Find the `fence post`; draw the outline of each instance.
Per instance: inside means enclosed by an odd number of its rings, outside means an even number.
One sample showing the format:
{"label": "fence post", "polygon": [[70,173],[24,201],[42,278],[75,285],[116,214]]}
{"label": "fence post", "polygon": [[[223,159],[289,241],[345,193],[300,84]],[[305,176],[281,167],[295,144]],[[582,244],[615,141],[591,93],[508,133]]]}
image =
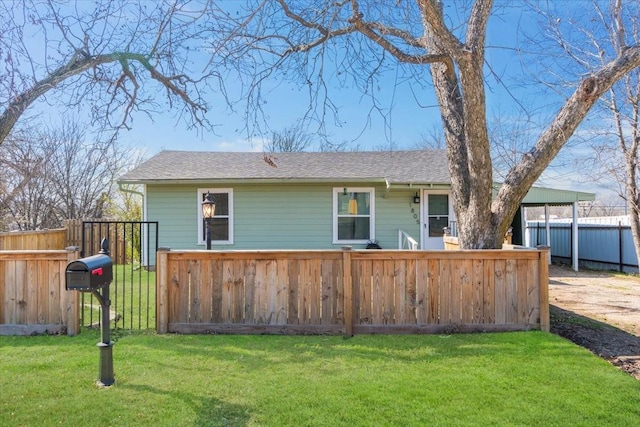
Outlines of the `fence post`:
{"label": "fence post", "polygon": [[168,277],[168,253],[171,249],[167,247],[159,247],[156,256],[156,260],[157,266],[156,270],[157,296],[156,329],[158,334],[165,334],[168,330]]}
{"label": "fence post", "polygon": [[345,337],[353,337],[353,287],[351,269],[351,246],[342,246],[343,253],[343,272],[344,294],[344,310],[345,332]]}
{"label": "fence post", "polygon": [[60,268],[60,305],[62,316],[62,321],[66,326],[68,336],[74,336],[78,334],[80,329],[79,292],[66,290],[66,266],[71,262],[79,258],[79,248],[76,246],[69,246],[64,249],[67,251],[67,263]]}
{"label": "fence post", "polygon": [[539,305],[540,317],[540,329],[545,332],[550,332],[550,321],[548,288],[549,280],[549,267],[548,260],[550,252],[550,246],[538,246],[539,253],[538,268]]}
{"label": "fence post", "polygon": [[623,244],[622,240],[623,236],[622,231],[622,224],[619,220],[618,225],[618,235],[619,257],[619,271],[622,272],[624,271],[623,252]]}

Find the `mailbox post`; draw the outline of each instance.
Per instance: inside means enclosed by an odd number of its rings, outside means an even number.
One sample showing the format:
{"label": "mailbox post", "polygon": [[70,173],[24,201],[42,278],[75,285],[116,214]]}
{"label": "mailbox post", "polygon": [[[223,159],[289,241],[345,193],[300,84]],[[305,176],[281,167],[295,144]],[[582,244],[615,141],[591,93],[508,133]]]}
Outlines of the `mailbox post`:
{"label": "mailbox post", "polygon": [[71,262],[67,265],[66,274],[66,289],[90,292],[94,295],[101,305],[101,341],[97,345],[100,351],[100,357],[99,378],[97,382],[99,386],[110,386],[115,383],[112,352],[113,343],[110,338],[110,305],[109,286],[113,279],[112,261],[109,255],[108,242],[106,238],[101,240],[101,249],[98,254]]}

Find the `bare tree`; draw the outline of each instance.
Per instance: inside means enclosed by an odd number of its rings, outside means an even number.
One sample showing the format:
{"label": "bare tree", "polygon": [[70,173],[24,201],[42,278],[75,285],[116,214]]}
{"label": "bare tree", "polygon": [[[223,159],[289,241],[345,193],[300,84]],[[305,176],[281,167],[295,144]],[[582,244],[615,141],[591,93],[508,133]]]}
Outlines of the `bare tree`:
{"label": "bare tree", "polygon": [[212,78],[220,78],[215,71],[201,76],[193,70],[202,69],[203,64],[198,64],[194,53],[206,47],[199,35],[203,28],[214,29],[216,23],[209,21],[205,3],[194,9],[195,4],[176,1],[148,2],[132,2],[121,0],[82,2],[21,0],[0,2],[0,96],[0,144],[5,140],[20,117],[38,100],[46,99],[47,103],[61,105],[66,109],[83,106],[103,128],[120,128],[129,126],[134,113],[141,112],[150,116],[161,110],[171,109],[189,126],[208,126],[204,96],[205,84]]}
{"label": "bare tree", "polygon": [[47,160],[51,154],[39,148],[28,135],[36,131],[31,129],[7,140],[0,151],[0,163],[2,167],[4,184],[0,200],[3,213],[3,223],[7,229],[32,230],[50,228],[54,228],[58,221],[52,209],[55,203],[49,192],[50,188],[47,184],[48,168]]}
{"label": "bare tree", "polygon": [[60,227],[64,219],[81,218],[99,218],[103,217],[113,197],[115,180],[122,172],[131,156],[128,151],[117,147],[113,139],[102,141],[89,141],[83,127],[79,122],[69,119],[59,128],[44,129],[40,131],[32,129],[21,133],[21,139],[10,136],[0,148],[0,160],[6,181],[4,193],[0,199],[0,204],[7,213],[6,223],[23,230],[28,230]]}
{"label": "bare tree", "polygon": [[264,149],[267,153],[284,152],[301,152],[313,147],[313,142],[312,135],[304,131],[304,129],[298,124],[287,127],[280,131],[272,131],[270,140],[265,144]]}
{"label": "bare tree", "polygon": [[246,98],[256,112],[260,111],[263,81],[274,78],[292,79],[310,88],[310,114],[322,121],[336,109],[327,93],[331,79],[355,85],[371,98],[372,105],[376,108],[376,96],[380,73],[391,68],[398,69],[418,85],[432,84],[438,101],[445,135],[448,164],[452,182],[452,197],[457,220],[461,248],[499,248],[515,213],[528,190],[563,147],[600,96],[627,73],[640,65],[640,46],[625,42],[625,48],[610,56],[605,64],[589,70],[589,74],[581,79],[549,124],[537,137],[535,143],[506,174],[496,196],[492,199],[493,171],[486,114],[485,71],[486,29],[493,7],[492,0],[461,1],[445,13],[442,2],[434,0],[394,1],[352,0],[323,2],[275,0],[271,1],[248,1],[246,7],[230,13],[220,13],[225,49],[217,64],[234,65],[246,79]]}

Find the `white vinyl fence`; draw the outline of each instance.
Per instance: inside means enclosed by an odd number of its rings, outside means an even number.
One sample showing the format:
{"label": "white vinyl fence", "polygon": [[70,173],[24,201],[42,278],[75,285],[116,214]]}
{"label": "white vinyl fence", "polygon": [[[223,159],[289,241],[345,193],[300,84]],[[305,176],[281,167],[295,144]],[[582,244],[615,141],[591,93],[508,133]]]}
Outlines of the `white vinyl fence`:
{"label": "white vinyl fence", "polygon": [[[580,266],[594,269],[613,270],[629,273],[638,273],[638,260],[633,241],[630,226],[619,223],[615,225],[599,224],[588,224],[581,221],[578,225],[578,253]],[[551,259],[557,262],[571,263],[572,255],[572,228],[570,222],[550,222],[550,242],[546,242],[546,225],[544,221],[526,221],[526,246],[535,247],[539,245],[548,245],[551,249]]]}

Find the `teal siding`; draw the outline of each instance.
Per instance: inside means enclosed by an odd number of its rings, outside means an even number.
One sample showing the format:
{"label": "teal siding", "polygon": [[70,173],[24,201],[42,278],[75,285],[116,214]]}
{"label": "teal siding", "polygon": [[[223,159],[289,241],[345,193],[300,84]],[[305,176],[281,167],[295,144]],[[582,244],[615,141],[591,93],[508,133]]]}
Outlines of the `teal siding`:
{"label": "teal siding", "polygon": [[[197,222],[199,205],[197,198],[197,188],[232,188],[234,205],[234,245],[213,245],[218,249],[254,250],[259,249],[333,249],[342,246],[332,244],[333,210],[332,206],[333,188],[344,184],[286,185],[203,185],[147,185],[147,219],[159,222],[159,244],[174,249],[203,249],[202,245],[197,244]],[[396,249],[398,244],[398,228],[403,229],[419,242],[420,235],[419,217],[420,207],[412,202],[415,191],[391,190],[385,199],[385,188],[381,186],[375,188],[376,200],[376,239],[384,249]],[[355,249],[365,245],[354,245]]]}
{"label": "teal siding", "polygon": [[410,192],[406,191],[393,190],[388,193],[386,198],[384,198],[384,190],[382,187],[379,192],[376,188],[376,238],[379,242],[380,246],[385,249],[398,249],[398,228],[403,230],[420,243],[420,205],[412,203],[415,191]]}
{"label": "teal siding", "polygon": [[240,249],[325,249],[331,247],[332,231],[332,187],[313,185],[302,186],[298,185],[267,185],[255,187],[234,187],[235,209],[235,248]]}
{"label": "teal siding", "polygon": [[197,208],[197,187],[177,185],[165,186],[146,186],[147,196],[146,204],[147,220],[159,222],[159,246],[168,246],[174,249],[197,249],[197,218],[198,213]]}

